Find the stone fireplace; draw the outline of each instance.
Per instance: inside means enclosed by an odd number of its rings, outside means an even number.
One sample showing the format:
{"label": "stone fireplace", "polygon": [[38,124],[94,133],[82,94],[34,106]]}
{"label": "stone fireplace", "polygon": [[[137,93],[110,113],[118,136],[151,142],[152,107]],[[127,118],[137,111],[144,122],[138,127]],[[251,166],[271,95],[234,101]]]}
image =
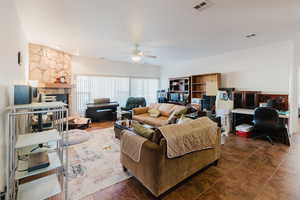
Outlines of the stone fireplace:
{"label": "stone fireplace", "polygon": [[[56,100],[63,100],[71,106],[72,84],[72,69],[71,62],[72,56],[65,52],[61,51],[45,46],[37,44],[29,44],[29,79],[31,80],[38,81],[38,92],[46,96],[56,96]],[[63,76],[65,80],[64,84],[56,80]]]}

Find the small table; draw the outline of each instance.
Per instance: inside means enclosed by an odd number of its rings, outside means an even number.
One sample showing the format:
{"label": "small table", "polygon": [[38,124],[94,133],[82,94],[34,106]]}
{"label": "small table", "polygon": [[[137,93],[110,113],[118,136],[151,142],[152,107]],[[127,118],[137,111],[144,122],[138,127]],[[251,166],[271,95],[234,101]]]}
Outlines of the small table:
{"label": "small table", "polygon": [[64,122],[65,124],[67,119],[68,121],[68,128],[71,129],[85,129],[89,128],[91,123],[91,119],[89,118],[87,118],[75,116],[73,117],[69,117],[66,119],[64,119]]}
{"label": "small table", "polygon": [[125,111],[123,110],[119,113],[121,114],[121,118],[122,120],[127,119],[131,120],[132,118],[132,111]]}
{"label": "small table", "polygon": [[[115,122],[114,125],[115,138],[120,139],[121,132],[124,130],[126,130],[133,131],[132,124],[133,121],[136,121],[134,120],[119,120]],[[141,124],[146,128],[156,129],[155,128],[155,127],[145,124]]]}

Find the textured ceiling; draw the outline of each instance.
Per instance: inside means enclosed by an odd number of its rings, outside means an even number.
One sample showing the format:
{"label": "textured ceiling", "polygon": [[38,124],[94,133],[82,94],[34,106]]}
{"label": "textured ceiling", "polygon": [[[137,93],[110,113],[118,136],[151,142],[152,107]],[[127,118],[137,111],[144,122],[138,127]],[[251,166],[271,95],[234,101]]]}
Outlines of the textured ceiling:
{"label": "textured ceiling", "polygon": [[[145,59],[146,63],[162,65],[167,62],[184,60],[219,54],[224,52],[237,50],[295,38],[300,32],[300,0],[210,0],[211,5],[206,9],[199,11],[192,8],[201,1],[191,0],[16,0],[16,4],[27,36],[30,41],[45,44],[53,47],[57,47],[67,51],[85,56],[104,58],[123,61],[130,61],[129,56],[135,43],[139,43],[142,50],[158,56],[157,60]],[[246,34],[257,33],[256,37],[249,39],[245,38]]]}

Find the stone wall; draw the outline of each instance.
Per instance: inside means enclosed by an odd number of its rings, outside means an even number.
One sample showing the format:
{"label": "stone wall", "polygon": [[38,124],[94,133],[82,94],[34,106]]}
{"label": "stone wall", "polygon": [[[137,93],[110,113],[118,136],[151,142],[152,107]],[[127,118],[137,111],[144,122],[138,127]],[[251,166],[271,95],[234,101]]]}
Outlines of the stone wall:
{"label": "stone wall", "polygon": [[57,77],[66,76],[66,81],[68,84],[72,84],[72,74],[71,59],[71,55],[67,53],[50,48],[42,45],[34,44],[29,44],[29,80],[37,80],[41,83],[54,83]]}

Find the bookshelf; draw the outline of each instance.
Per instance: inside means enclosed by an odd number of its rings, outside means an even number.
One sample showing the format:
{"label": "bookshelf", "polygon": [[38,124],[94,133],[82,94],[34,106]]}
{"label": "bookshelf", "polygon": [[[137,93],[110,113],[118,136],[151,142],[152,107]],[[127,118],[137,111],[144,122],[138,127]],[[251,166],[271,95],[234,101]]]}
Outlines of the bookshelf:
{"label": "bookshelf", "polygon": [[211,73],[213,74],[208,74],[192,75],[191,78],[191,98],[201,98],[204,96],[202,95],[211,96],[216,96],[217,92],[220,87],[221,81],[221,74],[219,73]]}
{"label": "bookshelf", "polygon": [[[191,89],[190,80],[191,80],[190,77],[180,77],[176,78],[170,78],[169,81],[169,87],[168,98],[170,103],[185,104],[189,103],[190,101],[190,87]],[[176,100],[173,99],[175,98],[172,98],[177,96],[179,98]]]}

